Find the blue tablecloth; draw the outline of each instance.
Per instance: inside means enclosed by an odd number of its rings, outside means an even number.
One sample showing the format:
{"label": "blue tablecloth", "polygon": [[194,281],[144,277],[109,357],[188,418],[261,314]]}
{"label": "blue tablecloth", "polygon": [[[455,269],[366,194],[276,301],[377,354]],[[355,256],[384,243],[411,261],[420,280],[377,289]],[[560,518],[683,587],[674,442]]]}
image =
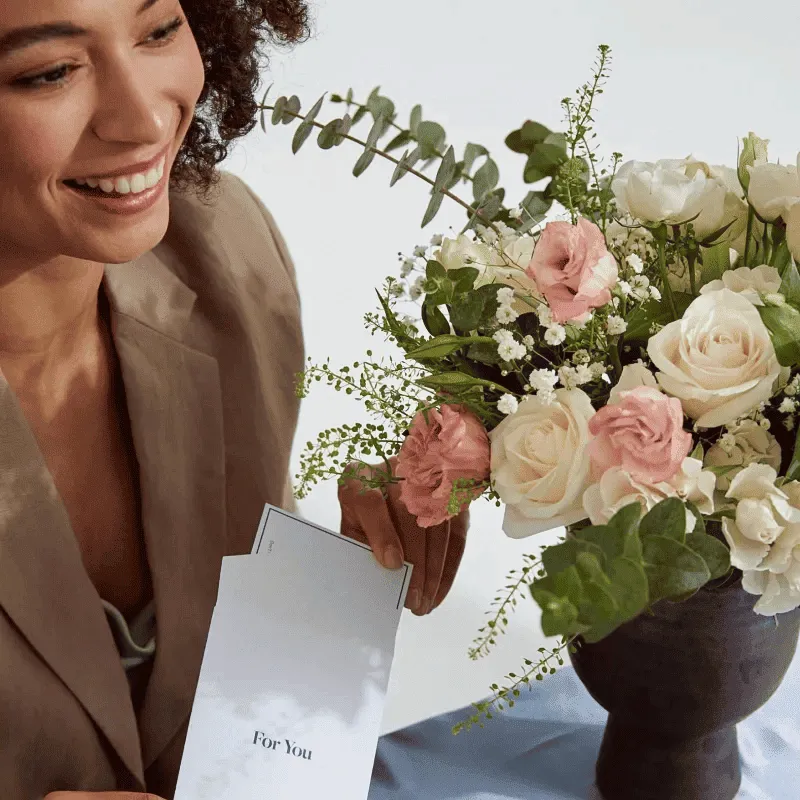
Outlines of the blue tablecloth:
{"label": "blue tablecloth", "polygon": [[[452,726],[476,713],[472,706],[438,716],[379,738],[369,800],[600,800],[600,794],[594,786],[594,767],[608,713],[588,695],[570,665],[521,692],[513,708],[494,714],[480,729],[477,724],[453,737]],[[766,705],[737,727],[742,767],[742,784],[736,800],[800,800],[800,655],[799,651],[781,687]]]}

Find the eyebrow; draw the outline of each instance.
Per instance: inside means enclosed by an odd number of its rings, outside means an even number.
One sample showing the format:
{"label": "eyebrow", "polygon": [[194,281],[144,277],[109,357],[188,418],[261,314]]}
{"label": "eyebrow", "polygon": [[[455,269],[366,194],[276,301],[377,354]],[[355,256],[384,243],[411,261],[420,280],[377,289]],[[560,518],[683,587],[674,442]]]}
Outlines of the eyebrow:
{"label": "eyebrow", "polygon": [[[0,36],[0,58],[4,58],[10,54],[38,43],[55,39],[72,39],[83,36],[88,35],[91,31],[68,21],[56,21],[53,22],[13,29]],[[137,17],[144,13],[156,4],[160,0],[144,0],[136,12]]]}

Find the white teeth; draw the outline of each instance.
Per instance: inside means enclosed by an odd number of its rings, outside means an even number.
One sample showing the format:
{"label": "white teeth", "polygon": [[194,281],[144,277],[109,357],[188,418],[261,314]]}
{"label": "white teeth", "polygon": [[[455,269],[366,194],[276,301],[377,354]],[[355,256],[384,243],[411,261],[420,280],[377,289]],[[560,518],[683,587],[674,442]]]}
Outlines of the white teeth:
{"label": "white teeth", "polygon": [[87,185],[91,188],[99,188],[104,192],[109,193],[116,192],[122,194],[139,193],[156,185],[162,178],[165,165],[165,156],[157,166],[146,173],[139,173],[132,175],[113,178],[87,179],[76,179],[75,183],[79,185]]}

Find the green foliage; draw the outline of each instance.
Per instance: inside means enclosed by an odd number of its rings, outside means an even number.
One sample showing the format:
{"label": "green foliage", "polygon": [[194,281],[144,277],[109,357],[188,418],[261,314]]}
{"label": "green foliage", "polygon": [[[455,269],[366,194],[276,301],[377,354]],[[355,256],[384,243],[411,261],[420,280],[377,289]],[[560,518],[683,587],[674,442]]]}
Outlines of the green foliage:
{"label": "green foliage", "polygon": [[685,599],[711,580],[725,574],[730,567],[729,549],[716,538],[698,529],[686,536],[686,505],[679,499],[669,498],[656,505],[642,517],[640,503],[630,504],[616,513],[607,525],[590,526],[574,530],[565,542],[544,549],[541,558],[545,574],[531,582],[531,594],[542,610],[542,628],[546,635],[581,636],[588,643],[599,641],[621,625],[648,610],[652,604],[662,599]]}
{"label": "green foliage", "polygon": [[782,306],[759,306],[758,310],[765,325],[770,332],[777,359],[782,366],[792,366],[800,364],[800,312],[794,306],[787,304]]}
{"label": "green foliage", "polygon": [[714,280],[720,279],[725,271],[730,270],[730,263],[729,244],[725,241],[710,248],[702,250],[702,262],[701,285],[704,285]]}

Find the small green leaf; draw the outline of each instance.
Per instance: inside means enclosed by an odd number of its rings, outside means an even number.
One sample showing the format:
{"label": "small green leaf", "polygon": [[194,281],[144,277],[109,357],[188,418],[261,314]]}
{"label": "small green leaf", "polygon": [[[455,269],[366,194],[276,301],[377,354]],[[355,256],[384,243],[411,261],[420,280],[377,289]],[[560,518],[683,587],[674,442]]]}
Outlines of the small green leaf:
{"label": "small green leaf", "polygon": [[456,167],[455,152],[453,146],[450,146],[444,155],[434,182],[434,190],[441,193],[452,178]]}
{"label": "small green leaf", "polygon": [[375,121],[368,135],[366,142],[366,149],[373,148],[377,145],[378,141],[385,131],[387,126],[387,117],[379,116]]}
{"label": "small green leaf", "polygon": [[385,152],[390,152],[405,146],[413,139],[409,131],[402,131],[392,139],[383,148]]}
{"label": "small green leaf", "polygon": [[562,148],[556,144],[542,144],[536,146],[529,156],[523,174],[523,178],[526,183],[534,183],[547,177],[553,177],[560,164],[566,160],[566,156]]}
{"label": "small green leaf", "polygon": [[374,159],[375,155],[375,150],[370,149],[363,152],[356,163],[353,170],[353,175],[358,178],[370,165]]}
{"label": "small green leaf", "polygon": [[704,458],[704,449],[702,443],[699,440],[693,451],[691,452],[690,457],[702,461]]}
{"label": "small green leaf", "polygon": [[691,550],[703,558],[710,572],[710,580],[714,580],[726,574],[730,569],[731,565],[729,548],[720,540],[710,535],[693,533],[686,536],[686,544]]}
{"label": "small green leaf", "polygon": [[622,623],[633,618],[646,608],[649,602],[649,593],[647,576],[642,564],[628,558],[620,557],[611,562],[609,570],[611,578],[611,584],[608,588],[609,592],[613,595],[618,607],[618,618]]}
{"label": "small green leaf", "polygon": [[645,538],[643,542],[643,554],[645,561],[645,569],[649,582],[651,601],[680,595],[701,587],[709,581],[711,573],[704,559],[685,545],[673,539],[663,536],[653,535]]}
{"label": "small green leaf", "polygon": [[295,120],[301,109],[301,101],[297,95],[292,95],[287,101],[284,108],[283,119],[280,121],[285,125],[289,124]]}
{"label": "small green leaf", "polygon": [[300,148],[309,137],[312,132],[314,127],[313,123],[322,107],[325,97],[324,93],[311,109],[300,124],[295,132],[292,143],[292,150],[295,155]]}
{"label": "small green leaf", "polygon": [[[456,331],[466,333],[477,329],[484,309],[484,297],[478,294],[470,292],[456,295],[448,305],[448,309],[451,322]],[[497,343],[490,339],[486,344],[487,348],[490,341],[494,346],[495,352],[497,352]]]}
{"label": "small green leaf", "polygon": [[609,528],[619,531],[623,536],[627,536],[636,531],[642,514],[642,506],[638,501],[634,501],[617,511],[607,524]]}
{"label": "small green leaf", "polygon": [[454,292],[458,294],[472,291],[475,281],[480,273],[478,269],[474,267],[464,267],[448,270],[447,273],[448,277],[454,282]]}
{"label": "small green leaf", "polygon": [[463,347],[479,341],[487,342],[492,341],[489,337],[467,337],[444,334],[436,337],[424,343],[413,350],[406,353],[408,357],[417,359],[442,358],[450,354]]}
{"label": "small green leaf", "polygon": [[410,116],[410,130],[412,135],[416,137],[417,135],[419,125],[422,120],[422,106],[418,104],[413,107]]}
{"label": "small green leaf", "polygon": [[318,145],[321,149],[330,149],[335,146],[337,137],[337,132],[340,121],[341,120],[335,119],[326,124],[320,131],[317,139]]}
{"label": "small green leaf", "polygon": [[444,196],[441,192],[434,191],[425,213],[421,226],[423,228],[427,225],[434,219],[441,207]]}
{"label": "small green leaf", "polygon": [[488,150],[482,145],[472,143],[468,143],[465,148],[463,162],[463,172],[468,175],[476,159],[481,156],[488,156]]}
{"label": "small green leaf", "polygon": [[639,532],[644,542],[648,536],[661,536],[670,538],[682,543],[686,536],[686,508],[683,502],[677,498],[667,498],[656,505],[642,518],[639,528]]}
{"label": "small green leaf", "polygon": [[514,152],[528,155],[535,149],[536,145],[543,143],[552,132],[542,124],[529,120],[524,123],[521,128],[512,132],[506,137],[505,144]]}
{"label": "small green leaf", "polygon": [[437,389],[442,388],[446,389],[451,388],[457,389],[464,388],[469,388],[477,386],[483,386],[498,390],[498,385],[492,382],[474,377],[460,372],[450,372],[430,376],[423,379],[419,379],[417,382],[427,387]]}
{"label": "small green leaf", "polygon": [[471,346],[467,352],[467,358],[480,363],[495,366],[500,364],[502,360],[499,355],[497,343],[492,341],[492,344],[478,343]]}
{"label": "small green leaf", "polygon": [[428,121],[421,121],[417,127],[416,137],[422,149],[423,158],[430,158],[438,155],[441,147],[443,147],[446,137],[446,133],[443,127],[436,122]]}
{"label": "small green leaf", "polygon": [[721,278],[723,273],[730,269],[730,250],[728,242],[723,242],[707,249],[703,248],[701,252],[702,256],[702,262],[701,284],[704,285]]}
{"label": "small green leaf", "polygon": [[284,96],[280,96],[274,103],[271,121],[273,125],[278,125],[282,120],[285,107],[288,99]]}
{"label": "small green leaf", "polygon": [[770,332],[777,359],[782,366],[793,366],[800,363],[800,312],[791,305],[787,304],[779,307],[769,306],[757,307],[763,322]]}
{"label": "small green leaf", "polygon": [[549,576],[563,571],[577,564],[579,554],[588,553],[594,556],[603,567],[605,563],[605,556],[602,548],[592,541],[577,539],[569,539],[559,544],[545,547],[542,551],[541,556],[542,565]]}
{"label": "small green leaf", "polygon": [[437,306],[426,302],[422,307],[421,314],[423,323],[430,334],[434,336],[449,334],[451,329],[450,325],[443,313]]}
{"label": "small green leaf", "polygon": [[[628,323],[628,328],[626,332],[626,342],[633,340],[647,340],[651,337],[650,328],[654,323],[663,326],[672,321],[672,315],[666,302],[662,301],[649,300],[629,315],[627,319]],[[679,318],[684,313],[694,299],[690,293],[672,292]]]}
{"label": "small green leaf", "polygon": [[575,566],[583,582],[594,582],[601,586],[610,583],[610,579],[605,574],[599,558],[595,554],[584,551],[577,554]]}
{"label": "small green leaf", "polygon": [[786,301],[797,308],[800,308],[800,274],[793,259],[790,259],[784,270],[781,285],[779,291],[785,297]]}
{"label": "small green leaf", "polygon": [[547,591],[532,587],[532,596],[542,609],[541,625],[544,636],[567,635],[578,618],[578,611],[570,601],[560,598]]}
{"label": "small green leaf", "polygon": [[409,154],[408,152],[404,153],[396,167],[390,182],[390,187],[396,183],[406,174],[409,169],[413,168],[421,156],[421,151],[419,147],[417,147]]}
{"label": "small green leaf", "polygon": [[487,158],[484,164],[478,169],[473,178],[473,188],[474,198],[476,202],[481,200],[491,191],[496,187],[499,180],[499,170],[496,164],[491,158]]}

